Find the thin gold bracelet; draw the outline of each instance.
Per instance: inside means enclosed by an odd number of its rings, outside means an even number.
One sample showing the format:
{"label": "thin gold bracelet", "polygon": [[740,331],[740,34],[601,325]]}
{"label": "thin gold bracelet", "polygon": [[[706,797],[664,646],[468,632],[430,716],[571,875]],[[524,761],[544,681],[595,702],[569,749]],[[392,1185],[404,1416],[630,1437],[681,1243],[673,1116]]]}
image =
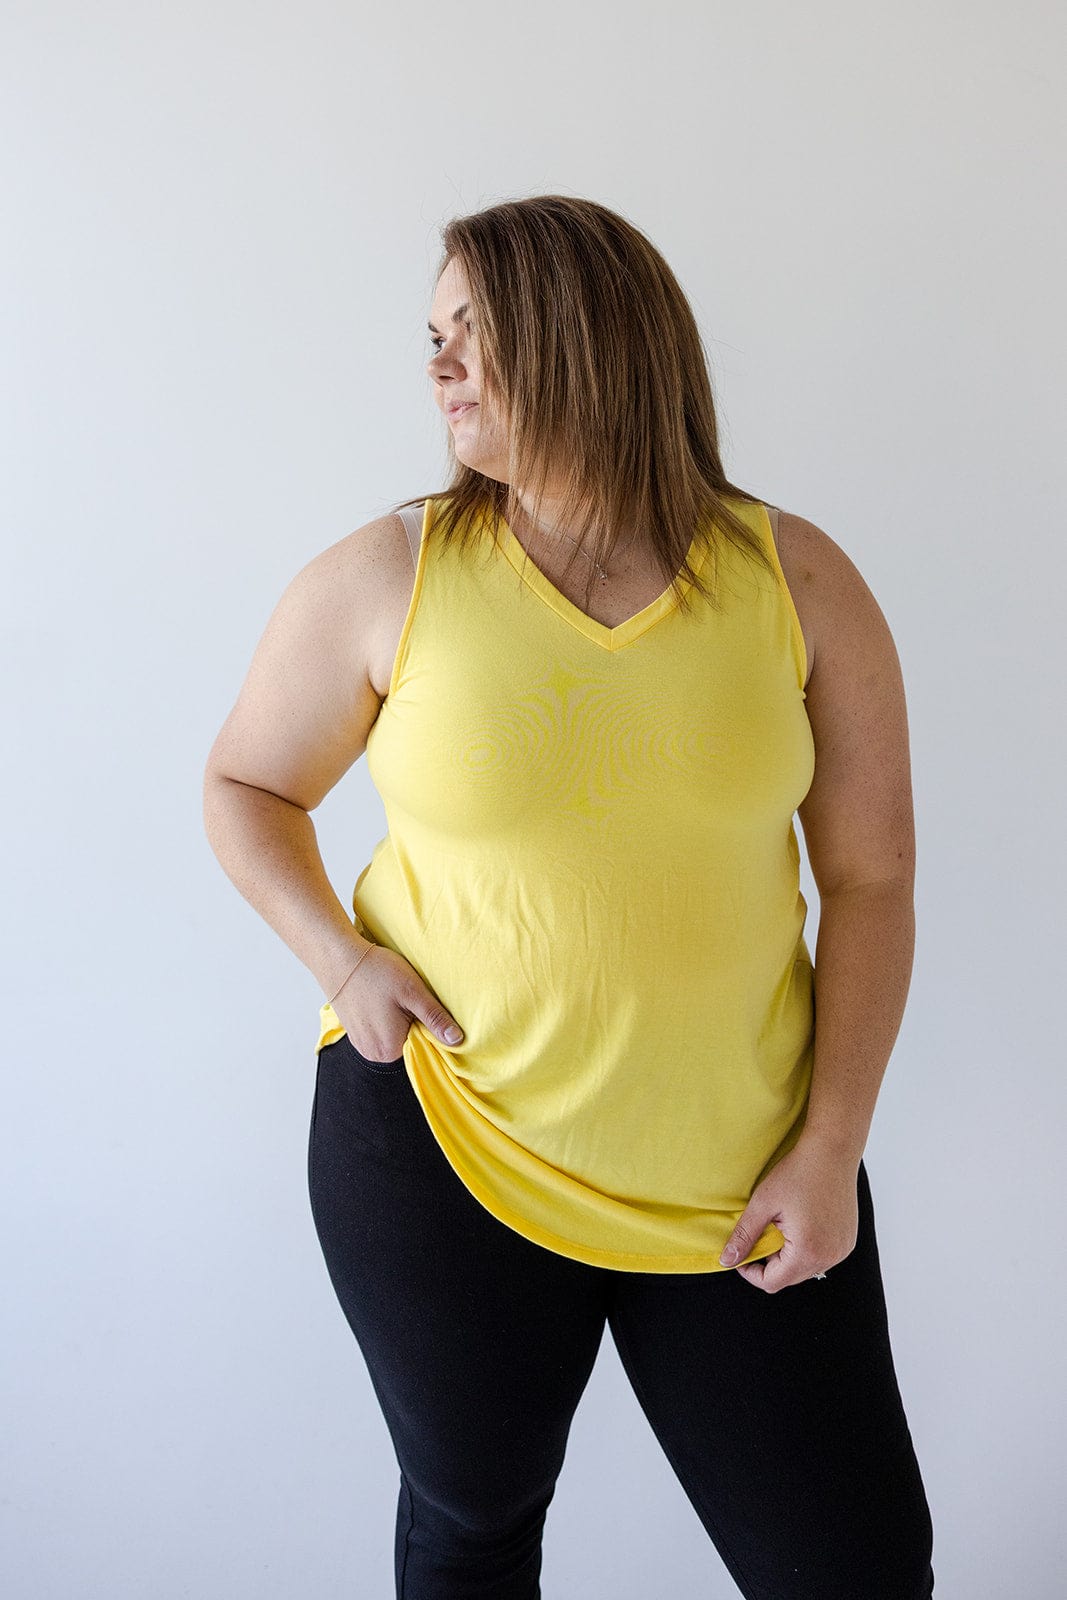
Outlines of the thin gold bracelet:
{"label": "thin gold bracelet", "polygon": [[364,957],[375,947],[371,942],[361,954],[357,961],[335,994],[327,1003],[331,1005],[343,989]]}

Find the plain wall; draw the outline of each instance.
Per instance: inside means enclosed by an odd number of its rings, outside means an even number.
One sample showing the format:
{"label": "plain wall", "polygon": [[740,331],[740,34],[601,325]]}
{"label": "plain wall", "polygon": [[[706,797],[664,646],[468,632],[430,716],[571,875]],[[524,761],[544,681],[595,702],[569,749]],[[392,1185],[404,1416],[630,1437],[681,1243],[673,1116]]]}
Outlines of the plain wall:
{"label": "plain wall", "polygon": [[[825,528],[865,575],[893,630],[908,689],[918,846],[916,961],[907,1011],[866,1146],[899,1379],[933,1511],[939,1597],[1057,1596],[1064,1566],[1064,1290],[1059,1159],[1064,1133],[1064,312],[1064,9],[1049,3],[543,5],[538,8],[233,4],[7,4],[0,26],[3,210],[4,981],[2,1571],[11,1600],[281,1600],[391,1594],[397,1464],[363,1362],[333,1295],[309,1214],[305,1161],[321,994],[311,976],[230,885],[207,844],[200,817],[203,764],[280,592],[310,557],[402,498],[444,486],[445,436],[425,372],[431,280],[444,220],[502,199],[559,190],[620,208],[659,245],[691,298],[711,359],[727,469],[736,481]],[[731,1597],[736,1591],[644,1421],[608,1336],[576,1420],[545,1538],[545,1600]],[[325,861],[343,904],[385,823],[362,761],[313,814]],[[811,949],[819,909],[805,859]]]}

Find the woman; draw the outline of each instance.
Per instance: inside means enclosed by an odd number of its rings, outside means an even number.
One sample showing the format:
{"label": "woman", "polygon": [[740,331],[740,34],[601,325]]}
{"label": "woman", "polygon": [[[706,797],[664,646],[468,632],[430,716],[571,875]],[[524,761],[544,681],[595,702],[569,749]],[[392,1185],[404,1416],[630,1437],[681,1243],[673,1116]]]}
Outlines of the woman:
{"label": "woman", "polygon": [[[911,979],[914,847],[905,698],[895,647],[879,607],[848,556],[814,524],[769,507],[725,478],[703,348],[688,302],[660,253],[624,218],[590,202],[550,195],[499,205],[448,224],[431,313],[429,378],[451,434],[450,486],[369,523],[310,561],[283,594],[207,763],[204,810],[210,842],[232,881],[318,979],[323,991],[309,1150],[311,1207],[332,1283],[367,1364],[401,1466],[394,1560],[400,1600],[538,1597],[543,1527],[571,1424],[606,1326],[666,1456],[742,1594],[753,1600],[926,1600],[933,1592],[931,1519],[895,1376],[863,1149]],[[364,750],[390,825],[356,884],[350,917],[327,881],[309,815]],[[798,809],[821,902],[816,964],[808,952],[793,813]]]}

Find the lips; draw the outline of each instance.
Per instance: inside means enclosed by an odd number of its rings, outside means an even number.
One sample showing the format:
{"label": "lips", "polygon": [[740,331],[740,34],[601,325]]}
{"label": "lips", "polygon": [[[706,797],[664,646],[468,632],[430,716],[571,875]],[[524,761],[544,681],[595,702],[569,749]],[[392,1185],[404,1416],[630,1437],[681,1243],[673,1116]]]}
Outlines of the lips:
{"label": "lips", "polygon": [[477,403],[469,402],[447,407],[447,415],[449,420],[453,420],[466,412],[467,410],[475,408]]}

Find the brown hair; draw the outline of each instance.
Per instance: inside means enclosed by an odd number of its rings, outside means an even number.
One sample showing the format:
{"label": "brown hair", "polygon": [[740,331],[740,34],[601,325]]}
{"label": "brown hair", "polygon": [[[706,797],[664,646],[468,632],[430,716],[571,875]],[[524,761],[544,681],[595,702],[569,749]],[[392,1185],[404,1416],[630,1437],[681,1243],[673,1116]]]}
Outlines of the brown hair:
{"label": "brown hair", "polygon": [[[446,223],[437,278],[453,258],[459,261],[467,278],[472,316],[479,333],[483,385],[498,397],[509,420],[508,483],[497,482],[458,461],[449,430],[450,482],[435,497],[434,535],[465,545],[485,511],[497,537],[500,516],[511,526],[519,507],[514,484],[531,492],[536,522],[545,473],[553,463],[562,471],[565,485],[561,519],[605,566],[619,527],[632,528],[661,565],[665,583],[677,588],[680,607],[689,609],[678,580],[690,581],[713,605],[719,601],[704,577],[715,564],[716,531],[774,571],[762,544],[726,502],[729,497],[758,505],[759,498],[728,481],[719,454],[717,421],[705,351],[689,302],[662,254],[625,217],[592,201],[552,194],[504,202]],[[686,558],[698,528],[709,540],[708,558],[697,575]],[[427,496],[414,496],[393,508],[414,505]]]}

